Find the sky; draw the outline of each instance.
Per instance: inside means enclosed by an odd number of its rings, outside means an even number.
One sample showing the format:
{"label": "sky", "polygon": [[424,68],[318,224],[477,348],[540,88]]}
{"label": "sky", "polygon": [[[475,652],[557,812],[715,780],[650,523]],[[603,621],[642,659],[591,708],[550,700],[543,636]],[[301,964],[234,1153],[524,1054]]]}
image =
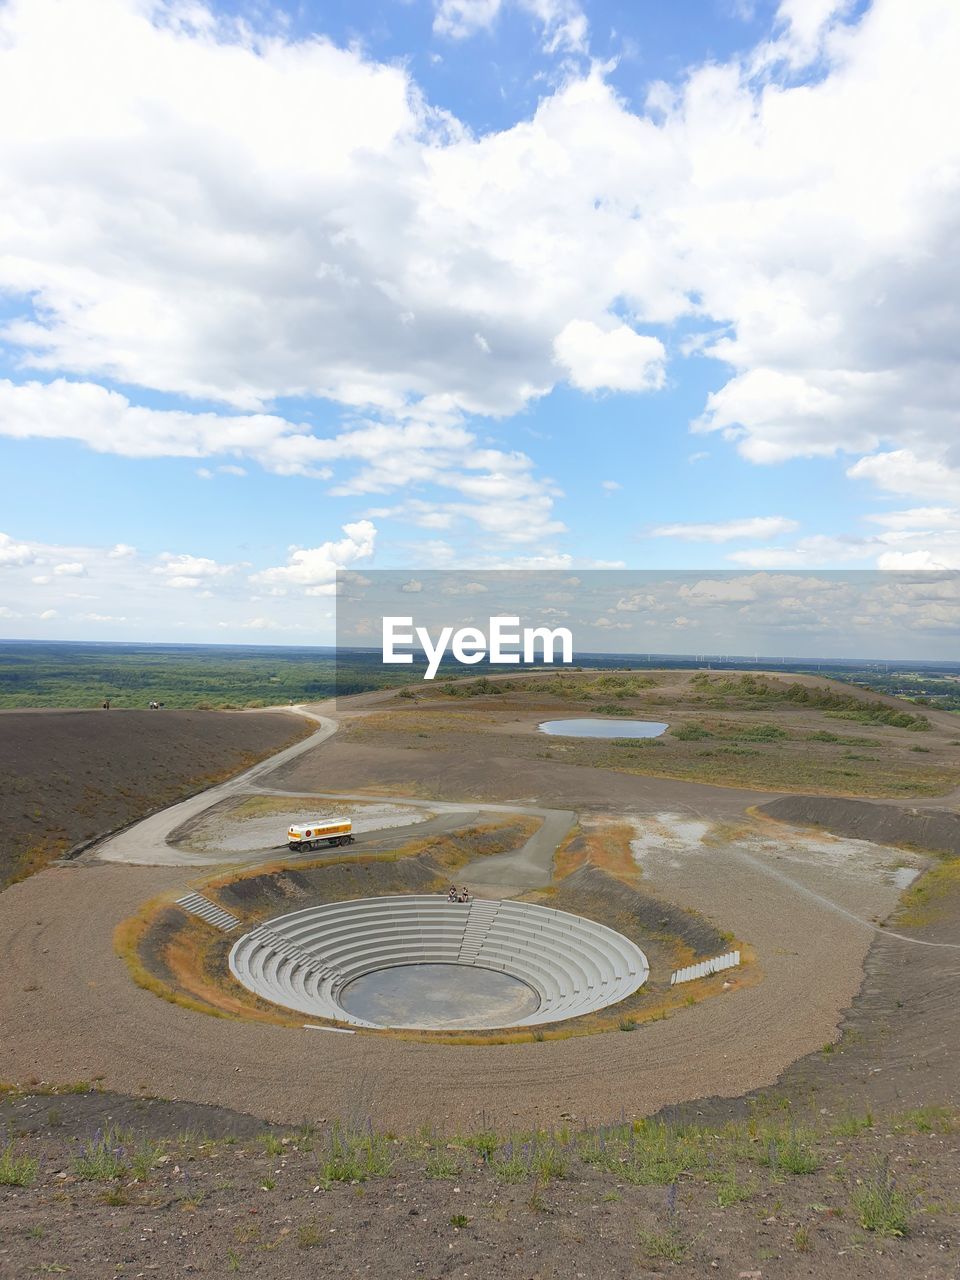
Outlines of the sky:
{"label": "sky", "polygon": [[926,572],[960,569],[960,80],[960,7],[948,0],[438,0],[226,0],[0,0],[0,633],[7,638],[310,644],[333,642],[336,570],[730,570],[747,580],[776,569]]}
{"label": "sky", "polygon": [[524,652],[524,633],[540,628],[532,653],[552,653],[556,663],[595,653],[695,656],[703,662],[719,659],[957,660],[957,571],[826,570],[662,570],[610,569],[573,572],[522,570],[431,570],[414,574],[396,570],[344,570],[338,576],[337,649],[382,649],[385,663],[396,661],[389,654],[455,654],[454,634],[467,627],[465,654],[487,655],[495,665],[515,661],[496,654]]}

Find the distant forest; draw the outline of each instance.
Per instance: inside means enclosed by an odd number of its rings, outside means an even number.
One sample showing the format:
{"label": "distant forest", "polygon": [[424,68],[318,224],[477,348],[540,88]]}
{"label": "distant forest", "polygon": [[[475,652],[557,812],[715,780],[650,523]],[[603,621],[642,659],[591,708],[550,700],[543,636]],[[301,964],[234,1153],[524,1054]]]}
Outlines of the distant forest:
{"label": "distant forest", "polygon": [[[0,643],[0,708],[33,707],[96,707],[108,700],[116,708],[144,708],[153,700],[171,708],[233,709],[315,701],[414,682],[423,672],[423,664],[385,668],[376,650],[297,649],[281,647],[106,644],[8,641]],[[960,663],[893,663],[720,658],[712,661],[685,655],[577,654],[577,665],[591,669],[705,668],[716,670],[771,670],[819,674],[941,709],[960,711]],[[438,678],[446,681],[505,671],[482,663],[470,668],[448,663],[441,667]]]}

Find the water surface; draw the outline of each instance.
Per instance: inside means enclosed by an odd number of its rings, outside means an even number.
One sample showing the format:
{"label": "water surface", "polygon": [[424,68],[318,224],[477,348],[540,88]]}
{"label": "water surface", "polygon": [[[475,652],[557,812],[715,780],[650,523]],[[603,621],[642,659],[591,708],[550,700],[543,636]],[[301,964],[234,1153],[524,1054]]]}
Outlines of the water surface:
{"label": "water surface", "polygon": [[653,738],[662,735],[668,727],[668,723],[640,720],[612,718],[608,719],[590,718],[545,721],[538,726],[540,731],[549,735],[597,738]]}

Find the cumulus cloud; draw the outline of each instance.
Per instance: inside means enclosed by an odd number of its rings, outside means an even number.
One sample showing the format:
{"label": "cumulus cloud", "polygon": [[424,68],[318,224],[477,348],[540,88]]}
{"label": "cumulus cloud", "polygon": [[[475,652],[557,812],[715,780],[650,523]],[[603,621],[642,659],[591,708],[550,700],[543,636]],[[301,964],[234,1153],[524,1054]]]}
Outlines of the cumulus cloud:
{"label": "cumulus cloud", "polygon": [[160,563],[152,571],[162,578],[165,586],[175,589],[184,589],[193,590],[200,587],[209,587],[210,582],[234,572],[235,566],[220,564],[210,558],[184,554],[162,553],[159,558]]}
{"label": "cumulus cloud", "polygon": [[35,554],[27,544],[17,542],[9,535],[5,533],[0,533],[0,565],[25,565],[31,563],[35,558]]}
{"label": "cumulus cloud", "polygon": [[[424,421],[413,414],[404,422],[362,421],[330,436],[318,436],[310,428],[274,414],[231,415],[136,407],[126,396],[93,383],[63,379],[17,384],[0,378],[0,432],[19,438],[65,438],[83,441],[96,450],[132,457],[206,457],[224,452],[251,458],[273,473],[336,480],[331,491],[338,496],[356,496],[433,486],[453,492],[451,501],[411,498],[390,512],[429,528],[447,528],[457,520],[472,522],[505,542],[534,541],[563,531],[564,525],[551,514],[559,489],[537,475],[533,461],[524,453],[481,446],[475,434],[460,422]],[[234,463],[216,468],[233,476],[245,470]],[[214,471],[203,467],[202,478],[211,478]]]}
{"label": "cumulus cloud", "polygon": [[[2,330],[23,366],[61,377],[28,388],[0,386],[0,431],[82,440],[94,448],[135,455],[247,459],[278,472],[333,477],[339,494],[384,493],[408,484],[443,483],[454,491],[437,510],[518,544],[531,523],[543,538],[563,529],[551,510],[556,493],[506,447],[489,457],[463,422],[472,414],[509,417],[566,379],[582,390],[654,391],[666,378],[670,327],[684,322],[677,359],[715,360],[725,381],[708,397],[695,429],[720,434],[752,462],[768,465],[801,456],[853,455],[849,475],[927,503],[960,501],[960,379],[954,355],[960,342],[960,135],[948,125],[960,115],[960,12],[951,0],[877,0],[867,9],[827,0],[782,0],[772,37],[743,57],[695,67],[679,84],[654,86],[642,111],[621,100],[598,64],[571,69],[528,119],[479,137],[428,104],[404,65],[379,63],[321,38],[270,37],[166,0],[9,0],[0,13],[0,182],[4,213],[0,290],[31,301]],[[567,0],[515,0],[537,19],[546,46],[567,53],[587,46],[582,10]],[[364,419],[328,439],[271,411],[278,398],[328,398]],[[451,37],[487,26],[501,6],[490,0],[440,0],[435,17]],[[95,379],[216,402],[224,412],[142,409]],[[488,504],[502,477],[512,494],[503,520]]]}
{"label": "cumulus cloud", "polygon": [[665,380],[664,365],[666,353],[663,343],[657,338],[640,334],[624,323],[605,330],[592,321],[574,320],[567,324],[554,340],[554,351],[557,362],[565,368],[570,383],[583,391],[611,390],[640,392],[661,387]]}
{"label": "cumulus cloud", "polygon": [[368,519],[343,525],[343,539],[327,541],[315,548],[291,548],[288,564],[261,571],[252,575],[250,581],[257,585],[282,589],[302,589],[306,595],[331,595],[335,593],[337,572],[374,554],[377,529]]}
{"label": "cumulus cloud", "polygon": [[454,39],[462,39],[470,36],[481,30],[486,30],[492,27],[500,12],[502,0],[436,0],[433,28],[437,34]]}
{"label": "cumulus cloud", "polygon": [[675,523],[655,527],[650,530],[650,536],[719,543],[739,539],[764,539],[795,531],[799,526],[797,521],[784,517],[775,516],[771,517],[752,517],[713,523]]}
{"label": "cumulus cloud", "polygon": [[[537,19],[542,28],[544,45],[547,52],[562,52],[585,53],[587,48],[588,25],[586,17],[576,0],[514,0],[518,7]],[[453,39],[463,39],[493,27],[502,9],[504,0],[435,0],[434,33]]]}

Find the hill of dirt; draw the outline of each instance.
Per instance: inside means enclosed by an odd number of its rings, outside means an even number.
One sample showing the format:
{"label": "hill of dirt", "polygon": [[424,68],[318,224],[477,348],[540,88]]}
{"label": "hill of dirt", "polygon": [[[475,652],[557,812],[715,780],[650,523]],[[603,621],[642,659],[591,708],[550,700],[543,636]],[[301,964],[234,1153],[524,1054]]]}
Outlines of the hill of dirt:
{"label": "hill of dirt", "polygon": [[919,808],[826,796],[785,796],[760,806],[760,811],[778,820],[796,825],[821,827],[835,834],[874,842],[880,844],[917,848],[956,856],[960,854],[960,814],[954,810],[936,807]]}
{"label": "hill of dirt", "polygon": [[31,873],[83,840],[130,822],[241,771],[308,733],[307,722],[285,713],[236,713],[193,711],[96,711],[14,711],[0,714],[0,887]]}

